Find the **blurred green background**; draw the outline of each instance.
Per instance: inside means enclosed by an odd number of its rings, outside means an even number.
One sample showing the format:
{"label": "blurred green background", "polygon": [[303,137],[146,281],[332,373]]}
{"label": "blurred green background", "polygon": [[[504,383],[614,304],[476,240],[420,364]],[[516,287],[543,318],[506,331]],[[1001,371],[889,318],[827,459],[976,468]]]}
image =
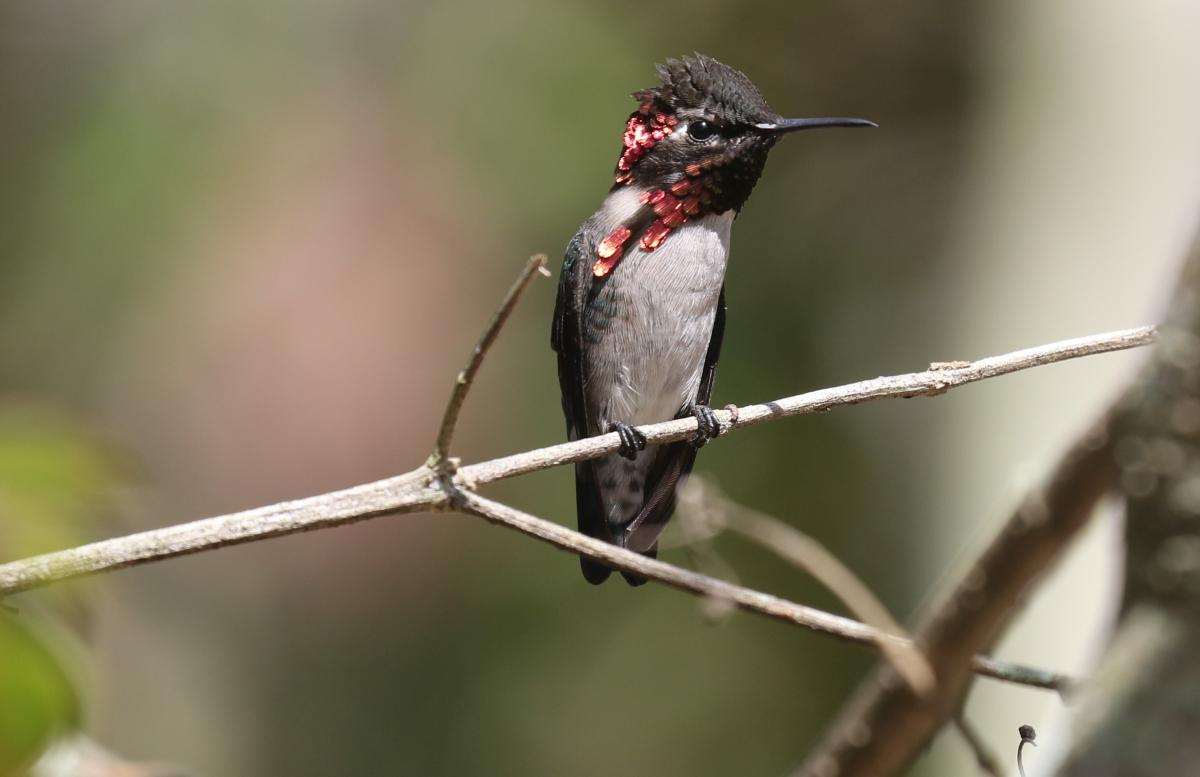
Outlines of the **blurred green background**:
{"label": "blurred green background", "polygon": [[[746,71],[781,114],[868,116],[881,130],[806,134],[781,144],[736,228],[729,276],[729,324],[714,404],[758,402],[823,386],[1152,321],[1200,210],[1200,8],[1184,2],[787,2],[712,0],[689,2],[207,2],[9,0],[0,5],[0,545],[3,559],[331,489],[408,470],[426,457],[454,374],[518,267],[534,251],[556,255],[607,190],[632,92],[654,82],[653,63],[698,49]],[[745,615],[709,624],[692,598],[658,587],[587,586],[572,558],[469,517],[406,516],[189,557],[19,597],[20,616],[4,614],[7,673],[37,687],[0,703],[3,769],[75,725],[123,756],[220,776],[370,774],[779,775],[799,761],[874,658],[866,651]],[[782,517],[828,544],[903,618],[962,555],[983,542],[1043,463],[1142,358],[1128,353],[1038,370],[931,400],[881,403],[759,427],[708,447],[697,467],[733,498]],[[554,283],[536,282],[486,364],[462,418],[456,454],[474,461],[562,440],[550,331]],[[1103,518],[998,653],[1061,670],[1084,671],[1112,607],[1115,516]],[[1056,698],[982,683],[968,711],[1008,762],[1022,722],[1063,741]],[[746,584],[840,612],[829,594],[766,552],[724,537],[716,545]],[[488,494],[573,526],[572,474],[563,468],[494,486]],[[971,768],[959,741],[942,736],[912,773],[956,776]]]}

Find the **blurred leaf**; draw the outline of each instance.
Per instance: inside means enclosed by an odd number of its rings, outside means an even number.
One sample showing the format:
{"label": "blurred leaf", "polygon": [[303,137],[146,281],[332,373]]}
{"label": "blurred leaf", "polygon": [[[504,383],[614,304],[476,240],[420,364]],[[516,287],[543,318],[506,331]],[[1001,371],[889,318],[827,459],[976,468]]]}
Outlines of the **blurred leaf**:
{"label": "blurred leaf", "polygon": [[136,763],[128,761],[84,735],[75,735],[56,742],[28,773],[28,777],[186,777],[188,773],[172,765]]}
{"label": "blurred leaf", "polygon": [[[0,551],[5,559],[14,559],[77,544],[92,536],[95,519],[107,512],[116,468],[111,455],[76,424],[52,412],[28,406],[0,406]],[[31,609],[20,614],[0,613],[0,775],[10,775],[36,758],[53,738],[78,725],[81,706],[70,674],[55,649],[69,639],[64,632],[43,631]],[[78,614],[81,609],[77,587],[56,587],[49,595]]]}
{"label": "blurred leaf", "polygon": [[47,411],[18,406],[0,409],[0,549],[7,558],[31,555],[73,545],[95,533],[88,529],[98,515],[106,512],[116,468],[110,455],[72,423]]}
{"label": "blurred leaf", "polygon": [[0,775],[11,775],[34,760],[57,734],[79,722],[79,701],[69,677],[47,648],[46,643],[24,616],[16,616],[6,612],[0,616],[0,735]]}

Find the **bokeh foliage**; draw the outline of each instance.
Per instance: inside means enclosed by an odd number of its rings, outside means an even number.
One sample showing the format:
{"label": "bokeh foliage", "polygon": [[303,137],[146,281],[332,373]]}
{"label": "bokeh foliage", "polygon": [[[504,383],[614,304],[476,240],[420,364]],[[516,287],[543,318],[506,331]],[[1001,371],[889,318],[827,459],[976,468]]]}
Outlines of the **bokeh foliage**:
{"label": "bokeh foliage", "polygon": [[[78,544],[95,533],[102,519],[109,514],[114,484],[118,477],[114,456],[77,423],[49,411],[24,404],[11,403],[0,410],[0,546],[8,557],[21,557]],[[77,689],[82,679],[77,643],[65,626],[72,623],[78,635],[86,624],[86,602],[81,600],[82,590],[65,585],[42,598],[30,609],[7,608],[0,612],[0,750],[0,774],[14,774],[19,767],[27,766],[55,736],[67,734],[80,724],[81,708]]]}

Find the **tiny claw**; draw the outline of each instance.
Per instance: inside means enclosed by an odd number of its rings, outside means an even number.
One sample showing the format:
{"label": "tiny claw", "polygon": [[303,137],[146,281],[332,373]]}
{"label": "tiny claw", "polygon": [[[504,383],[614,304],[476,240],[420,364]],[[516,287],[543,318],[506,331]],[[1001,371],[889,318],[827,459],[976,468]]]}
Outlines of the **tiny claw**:
{"label": "tiny claw", "polygon": [[612,427],[620,439],[620,447],[617,453],[622,457],[632,461],[636,459],[639,452],[645,449],[647,442],[645,435],[630,425],[618,422],[613,422]]}
{"label": "tiny claw", "polygon": [[696,405],[692,411],[698,425],[696,437],[692,440],[692,446],[699,449],[721,433],[721,426],[711,407],[704,405]]}

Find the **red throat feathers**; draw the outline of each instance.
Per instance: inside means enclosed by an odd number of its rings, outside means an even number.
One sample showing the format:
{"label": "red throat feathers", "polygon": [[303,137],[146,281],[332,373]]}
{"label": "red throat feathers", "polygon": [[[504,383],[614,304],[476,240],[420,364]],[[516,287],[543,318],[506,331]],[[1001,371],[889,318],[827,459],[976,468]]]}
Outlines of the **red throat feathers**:
{"label": "red throat feathers", "polygon": [[[691,165],[686,172],[689,177],[679,180],[668,189],[657,189],[645,192],[639,198],[643,206],[649,207],[657,218],[641,231],[639,242],[643,250],[648,252],[657,249],[675,229],[684,224],[690,217],[698,215],[708,198],[708,192],[695,180],[702,172],[701,166]],[[652,117],[641,112],[630,117],[623,138],[623,152],[617,164],[615,179],[617,184],[628,185],[632,182],[632,169],[647,151],[673,131],[678,122],[675,117],[660,113]],[[634,232],[629,224],[622,224],[610,232],[597,246],[596,253],[598,258],[592,269],[595,277],[602,278],[608,275],[621,259]],[[635,216],[633,221],[642,220]]]}

